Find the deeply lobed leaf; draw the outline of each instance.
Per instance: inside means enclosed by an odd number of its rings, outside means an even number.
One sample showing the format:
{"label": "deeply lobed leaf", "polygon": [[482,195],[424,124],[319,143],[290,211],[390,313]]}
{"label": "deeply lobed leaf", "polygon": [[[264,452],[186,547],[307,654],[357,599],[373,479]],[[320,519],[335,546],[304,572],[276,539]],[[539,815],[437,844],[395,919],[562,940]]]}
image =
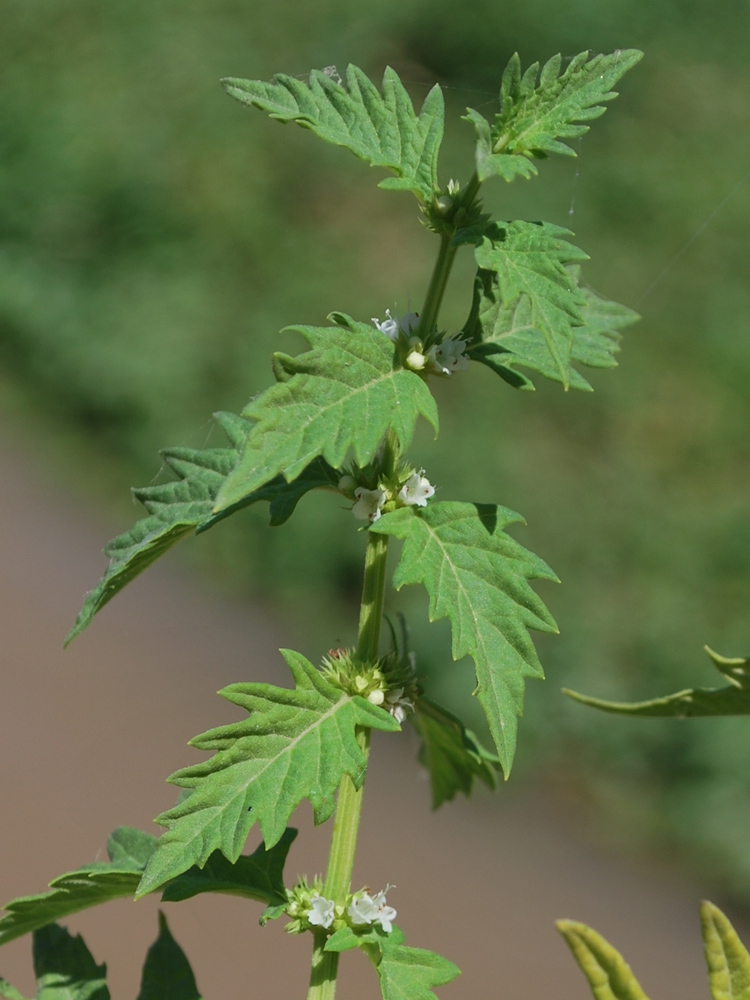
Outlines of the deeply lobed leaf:
{"label": "deeply lobed leaf", "polygon": [[6,913],[0,920],[0,945],[82,910],[122,897],[133,896],[148,861],[156,846],[156,838],[146,833],[121,826],[111,834],[108,840],[109,862],[97,862],[56,878],[50,884],[51,891],[14,900],[5,906]]}
{"label": "deeply lobed leaf", "polygon": [[394,343],[377,329],[339,313],[330,314],[336,327],[295,327],[311,344],[311,350],[296,357],[279,354],[273,356],[278,382],[245,407],[243,416],[255,422],[238,463],[221,488],[214,510],[220,512],[246,502],[247,498],[281,473],[290,483],[320,455],[335,469],[342,465],[350,447],[360,467],[371,461],[387,432],[392,430],[403,449],[408,445],[420,413],[438,430],[437,406],[424,381],[413,372],[401,367],[394,355]]}
{"label": "deeply lobed leaf", "polygon": [[487,751],[472,732],[454,715],[426,698],[422,697],[416,701],[413,722],[421,738],[419,760],[427,768],[430,778],[433,808],[437,809],[442,804],[453,799],[459,791],[468,797],[471,792],[474,779],[478,778],[491,788],[496,787],[496,769],[500,763],[499,758]]}
{"label": "deeply lobed leaf", "polygon": [[545,158],[551,154],[575,155],[574,150],[560,139],[578,138],[588,131],[589,126],[581,123],[595,119],[605,112],[603,104],[618,95],[612,89],[619,79],[642,58],[643,52],[633,49],[590,57],[588,50],[571,59],[561,74],[563,60],[559,54],[551,58],[539,73],[539,64],[535,63],[522,73],[520,59],[516,52],[504,72],[501,89],[501,110],[491,124],[475,110],[468,109],[466,117],[475,127],[478,139],[476,157],[478,175],[482,181],[494,174],[511,181],[515,176],[529,177],[538,171],[529,158]]}
{"label": "deeply lobed leaf", "polygon": [[569,947],[575,959],[588,981],[596,1000],[648,1000],[629,966],[618,951],[593,929],[584,924],[568,920],[558,920],[556,925]]}
{"label": "deeply lobed leaf", "polygon": [[528,583],[533,579],[557,580],[551,568],[505,533],[506,526],[523,520],[520,515],[500,506],[452,502],[435,502],[422,509],[407,507],[388,513],[371,526],[370,530],[405,540],[393,582],[397,589],[406,584],[424,583],[430,597],[430,621],[448,617],[452,623],[454,660],[471,654],[476,667],[478,697],[486,715],[503,770],[509,775],[516,743],[517,718],[522,712],[525,677],[543,677],[543,671],[527,629],[558,631],[552,616]]}
{"label": "deeply lobed leaf", "polygon": [[444,103],[440,87],[436,85],[429,93],[418,116],[396,72],[388,66],[384,75],[382,97],[375,86],[359,68],[351,65],[347,68],[345,81],[339,82],[324,72],[313,70],[307,82],[280,73],[269,82],[229,78],[222,81],[228,93],[243,103],[257,107],[281,122],[294,121],[329,142],[345,147],[372,166],[390,168],[397,176],[380,182],[380,187],[413,191],[422,202],[429,203],[437,189],[437,160],[444,127]]}
{"label": "deeply lobed leaf", "polygon": [[709,984],[713,1000],[750,1000],[750,956],[727,917],[712,903],[705,901],[701,904],[701,920],[705,954],[709,975]]}
{"label": "deeply lobed leaf", "polygon": [[157,939],[148,951],[142,973],[141,987],[137,1000],[201,1000],[193,972],[185,954],[172,935],[164,914],[159,912],[159,934]]}
{"label": "deeply lobed leaf", "polygon": [[[536,371],[545,377],[578,389],[590,391],[592,385],[573,367],[576,363],[595,368],[610,368],[616,366],[615,355],[619,349],[620,330],[639,318],[633,310],[600,296],[591,289],[579,287],[581,302],[577,312],[582,324],[570,326],[571,346],[567,368],[562,369],[552,356],[544,332],[537,326],[531,298],[524,293],[511,305],[506,304],[501,294],[497,274],[480,268],[475,284],[474,304],[463,333],[473,342],[468,351],[470,357],[485,364],[516,388],[534,389],[532,381],[516,368],[522,367]],[[571,277],[577,281],[578,268],[570,267]]]}
{"label": "deeply lobed leaf", "polygon": [[146,508],[147,516],[106,545],[104,551],[110,561],[104,576],[96,588],[89,593],[72,629],[66,639],[66,645],[88,626],[96,613],[132,580],[185,536],[205,531],[236,510],[262,500],[270,502],[271,525],[278,525],[287,520],[301,497],[310,490],[331,485],[336,479],[332,470],[321,460],[312,461],[292,485],[279,476],[263,484],[263,488],[242,497],[241,501],[216,514],[212,510],[220,489],[236,463],[252,425],[250,421],[230,413],[220,412],[214,417],[229,439],[229,447],[201,449],[173,448],[162,452],[163,461],[179,478],[173,481],[134,490],[134,495]]}
{"label": "deeply lobed leaf", "polygon": [[326,682],[320,672],[300,654],[282,649],[296,684],[293,690],[260,683],[234,684],[219,693],[251,714],[248,719],[204,733],[190,742],[199,749],[216,751],[210,759],[177,772],[168,780],[191,792],[183,801],[156,820],[167,827],[144,873],[137,895],[143,896],[196,865],[202,868],[217,849],[232,863],[237,859],[252,825],[258,821],[267,848],[272,848],[282,837],[290,815],[305,797],[312,803],[316,824],[325,821],[334,811],[336,790],[344,773],[358,786],[364,777],[365,755],[356,738],[356,727],[365,726],[390,732],[400,728],[390,714],[359,697],[351,697]]}
{"label": "deeply lobed leaf", "polygon": [[567,689],[563,692],[580,703],[611,713],[639,717],[673,717],[677,718],[746,715],[750,714],[750,660],[741,658],[726,658],[705,647],[715,666],[730,682],[730,687],[686,689],[664,697],[633,703],[615,702],[594,698]]}

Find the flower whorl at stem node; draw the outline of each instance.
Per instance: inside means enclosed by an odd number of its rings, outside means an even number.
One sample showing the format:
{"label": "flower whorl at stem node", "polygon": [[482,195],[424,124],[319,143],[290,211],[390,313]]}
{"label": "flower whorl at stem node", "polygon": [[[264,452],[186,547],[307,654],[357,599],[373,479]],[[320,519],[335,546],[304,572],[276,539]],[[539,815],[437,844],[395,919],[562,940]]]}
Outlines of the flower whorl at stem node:
{"label": "flower whorl at stem node", "polygon": [[337,649],[331,651],[323,660],[321,671],[326,681],[350,695],[363,697],[371,704],[381,707],[390,714],[402,725],[408,714],[414,711],[414,703],[419,694],[413,657],[402,662],[391,653],[373,663],[364,663],[357,658],[351,650]]}

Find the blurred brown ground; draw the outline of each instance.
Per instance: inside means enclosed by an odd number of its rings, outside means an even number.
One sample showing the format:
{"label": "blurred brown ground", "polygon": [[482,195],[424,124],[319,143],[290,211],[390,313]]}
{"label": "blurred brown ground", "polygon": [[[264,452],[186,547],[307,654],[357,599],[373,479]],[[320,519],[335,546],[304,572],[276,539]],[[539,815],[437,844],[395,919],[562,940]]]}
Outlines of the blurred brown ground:
{"label": "blurred brown ground", "polygon": [[[175,790],[164,784],[165,775],[192,760],[186,741],[196,733],[236,717],[231,706],[214,696],[217,689],[232,681],[257,678],[287,684],[277,647],[284,644],[284,627],[266,611],[217,600],[200,592],[169,557],[126,590],[64,654],[60,644],[86,592],[103,571],[102,544],[113,533],[106,525],[89,523],[71,498],[59,495],[52,480],[7,447],[0,456],[0,621],[2,640],[2,693],[0,699],[0,900],[40,891],[51,877],[104,855],[107,834],[120,823],[153,830],[151,818],[174,801]],[[708,994],[697,917],[698,892],[650,869],[632,867],[597,850],[540,788],[456,802],[431,815],[427,781],[416,762],[411,733],[376,742],[366,796],[355,884],[396,885],[389,897],[411,944],[440,951],[465,970],[462,978],[439,992],[447,998],[586,998],[589,991],[553,927],[554,917],[570,917],[591,923],[623,951],[652,998],[689,1000]],[[188,954],[205,1000],[227,997],[301,998],[305,996],[310,944],[306,937],[286,938],[280,923],[259,930],[257,905],[226,897],[205,897],[164,907],[176,937]],[[107,961],[114,1000],[136,997],[141,961],[156,932],[156,899],[120,901],[68,920],[69,928],[82,931],[97,961]],[[290,856],[288,874],[314,873],[324,868],[329,826],[313,831],[306,807],[295,820],[302,833]],[[340,997],[367,1000],[379,996],[375,975],[359,955],[343,957]],[[28,995],[33,992],[28,938],[0,950],[0,973]]]}

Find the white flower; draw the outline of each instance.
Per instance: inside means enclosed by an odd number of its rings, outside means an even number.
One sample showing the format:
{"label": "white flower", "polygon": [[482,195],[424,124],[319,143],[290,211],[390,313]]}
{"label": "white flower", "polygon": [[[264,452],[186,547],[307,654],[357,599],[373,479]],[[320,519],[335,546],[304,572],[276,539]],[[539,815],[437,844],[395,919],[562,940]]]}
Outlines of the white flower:
{"label": "white flower", "polygon": [[396,720],[399,724],[403,724],[406,719],[408,711],[414,712],[414,702],[409,698],[403,697],[404,692],[404,688],[396,688],[386,693],[384,707]]}
{"label": "white flower", "polygon": [[410,312],[401,317],[393,317],[389,309],[386,309],[386,319],[381,322],[376,318],[372,318],[372,321],[378,330],[394,341],[398,338],[400,331],[408,335],[418,326],[418,313]]}
{"label": "white flower", "polygon": [[309,923],[314,926],[319,926],[327,929],[332,925],[334,918],[334,910],[335,906],[334,901],[329,900],[317,893],[310,898],[310,909],[306,916]]}
{"label": "white flower", "polygon": [[432,346],[427,353],[427,363],[428,369],[431,373],[448,376],[453,372],[468,369],[468,359],[465,355],[465,351],[468,341],[457,339],[458,335],[447,337],[440,343]]}
{"label": "white flower", "polygon": [[406,505],[413,505],[421,507],[426,506],[427,500],[434,495],[435,489],[423,475],[424,469],[418,472],[414,472],[404,484],[399,492],[399,500]]}
{"label": "white flower", "polygon": [[387,497],[385,492],[380,489],[370,490],[360,487],[353,492],[357,499],[352,509],[352,512],[355,518],[373,523],[381,517],[381,509],[385,502]]}
{"label": "white flower", "polygon": [[355,896],[348,908],[348,914],[354,926],[361,926],[369,924],[380,924],[384,932],[390,933],[392,929],[392,921],[397,917],[397,911],[386,904],[386,893],[393,886],[388,886],[373,897],[366,890]]}

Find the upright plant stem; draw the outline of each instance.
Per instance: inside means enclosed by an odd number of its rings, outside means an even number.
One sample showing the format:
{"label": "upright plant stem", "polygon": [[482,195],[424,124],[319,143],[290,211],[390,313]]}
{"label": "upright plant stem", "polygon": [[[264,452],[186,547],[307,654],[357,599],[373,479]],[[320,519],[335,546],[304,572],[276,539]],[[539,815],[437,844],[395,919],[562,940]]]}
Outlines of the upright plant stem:
{"label": "upright plant stem", "polygon": [[[326,879],[322,895],[341,904],[350,890],[364,787],[364,780],[358,789],[346,774],[340,783]],[[371,662],[377,660],[384,599],[388,536],[369,533],[366,554],[357,654],[360,659]],[[308,1000],[334,1000],[338,965],[338,954],[324,951],[327,935],[322,928],[314,933],[314,947]],[[363,727],[357,734],[357,740],[364,754],[366,763],[369,754],[370,730]]]}
{"label": "upright plant stem", "polygon": [[[344,776],[339,787],[336,813],[323,895],[338,904],[342,904],[350,890],[364,787],[364,778],[358,790],[348,776]],[[371,663],[377,660],[382,621],[388,542],[388,536],[370,533],[366,552],[363,588],[356,655],[361,661]],[[441,242],[419,323],[418,335],[423,339],[434,330],[457,250],[453,243],[454,232],[441,235]],[[314,946],[308,1000],[334,1000],[338,967],[338,953],[326,952],[327,931],[321,927],[314,932]],[[370,730],[363,728],[356,735],[365,757],[365,769],[369,753]],[[476,173],[469,183],[467,203],[472,203],[480,186]]]}
{"label": "upright plant stem", "polygon": [[439,253],[432,274],[423,310],[420,317],[417,336],[424,340],[432,331],[436,325],[439,310],[458,248],[452,244],[453,233],[442,234]]}

